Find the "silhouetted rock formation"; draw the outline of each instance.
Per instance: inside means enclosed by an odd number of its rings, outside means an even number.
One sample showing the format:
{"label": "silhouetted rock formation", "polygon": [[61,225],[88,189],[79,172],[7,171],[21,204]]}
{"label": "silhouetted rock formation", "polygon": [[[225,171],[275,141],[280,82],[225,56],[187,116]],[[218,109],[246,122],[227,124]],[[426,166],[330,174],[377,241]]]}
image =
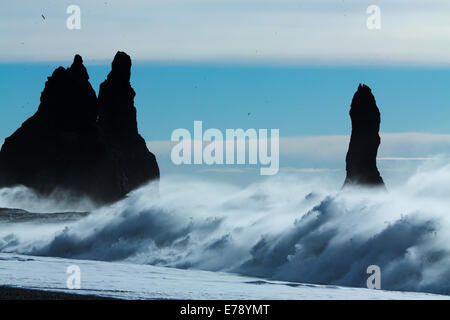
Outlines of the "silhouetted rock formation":
{"label": "silhouetted rock formation", "polygon": [[[48,194],[56,190],[66,190],[77,196],[87,196],[96,201],[102,203],[115,201],[123,197],[131,190],[148,181],[159,177],[159,170],[154,155],[148,151],[143,140],[137,133],[136,112],[133,103],[134,92],[127,81],[118,82],[113,85],[114,90],[103,90],[102,94],[101,115],[95,92],[88,81],[89,77],[81,57],[76,54],[73,64],[67,69],[58,67],[49,78],[41,95],[41,102],[37,112],[22,124],[20,128],[5,140],[0,152],[0,187],[19,185],[25,185],[42,194]],[[121,129],[114,132],[103,128],[116,128],[119,124],[120,119],[127,123]],[[113,113],[119,106],[121,107],[122,113]],[[129,128],[133,119],[135,127]],[[128,66],[128,80],[130,70]],[[120,63],[119,69],[124,66]]]}
{"label": "silhouetted rock formation", "polygon": [[159,178],[159,169],[154,155],[148,150],[144,139],[139,135],[137,126],[136,115],[136,110],[134,103],[135,92],[130,84],[131,59],[125,52],[118,52],[115,57],[112,63],[112,69],[107,78],[100,86],[98,101],[99,111],[98,125],[100,130],[100,133],[109,150],[113,153],[115,160],[115,165],[121,170],[116,180],[117,186],[122,193],[127,193],[152,179]]}
{"label": "silhouetted rock formation", "polygon": [[380,113],[370,89],[368,86],[360,84],[353,98],[350,111],[350,115],[352,123],[352,132],[348,152],[346,158],[346,168],[347,174],[344,186],[356,184],[371,186],[380,186],[384,187],[384,183],[377,168],[376,163],[377,152],[380,142],[379,130],[380,124]]}

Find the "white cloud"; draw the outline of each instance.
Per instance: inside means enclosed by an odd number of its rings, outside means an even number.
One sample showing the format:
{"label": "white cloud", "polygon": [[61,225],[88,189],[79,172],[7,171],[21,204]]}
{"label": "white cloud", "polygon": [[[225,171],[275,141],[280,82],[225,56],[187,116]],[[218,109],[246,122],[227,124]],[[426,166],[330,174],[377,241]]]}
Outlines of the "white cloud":
{"label": "white cloud", "polygon": [[254,168],[205,168],[198,171],[203,172],[215,172],[232,173],[242,173],[246,171],[247,170],[257,170]]}
{"label": "white cloud", "polygon": [[428,157],[378,157],[377,160],[380,161],[424,161],[437,159],[438,158]]}
{"label": "white cloud", "polygon": [[136,60],[165,61],[203,61],[265,63],[363,64],[450,65],[450,44],[447,40],[450,33],[448,21],[449,2],[440,0],[429,1],[403,0],[396,1],[378,0],[382,15],[382,30],[375,31],[366,29],[367,8],[373,1],[359,0],[333,1],[329,0],[164,0],[141,1],[137,0],[77,1],[82,11],[82,29],[69,31],[66,27],[66,7],[74,1],[57,0],[32,1],[18,0],[0,3],[0,38],[1,44],[0,61],[70,60],[75,52],[82,54],[86,61],[101,60],[110,60],[117,50],[126,50]]}
{"label": "white cloud", "polygon": [[340,169],[319,168],[300,168],[286,167],[284,168],[280,168],[279,171],[284,172],[304,173],[319,173],[329,171],[336,171]]}
{"label": "white cloud", "polygon": [[[394,160],[399,161],[403,160],[416,161],[421,161],[437,159],[442,159],[439,155],[450,154],[450,134],[438,134],[410,132],[412,133],[391,133],[381,134],[381,142],[378,155],[378,159],[383,161]],[[280,158],[298,159],[318,161],[343,161],[347,152],[350,136],[348,135],[338,135],[334,136],[316,136],[294,137],[284,137],[280,138]],[[177,142],[163,141],[150,141],[147,143],[150,150],[156,154],[163,157],[169,155],[172,148]]]}
{"label": "white cloud", "polygon": [[[381,143],[378,154],[378,167],[385,182],[390,186],[402,183],[418,170],[422,165],[443,164],[449,163],[450,157],[450,134],[436,134],[413,132],[409,133],[393,133],[381,134]],[[345,177],[345,159],[350,137],[349,135],[328,136],[286,137],[280,138],[280,164],[279,174],[296,175],[301,175],[303,180],[325,175],[333,177],[337,184],[342,183]],[[174,173],[192,174],[204,172],[209,177],[224,179],[225,173],[230,175],[230,182],[235,183],[235,179],[240,179],[245,183],[259,179],[259,169],[253,166],[245,165],[224,166],[218,165],[209,166],[205,165],[201,166],[183,165],[175,166],[170,159],[170,152],[175,142],[165,141],[148,141],[148,148],[155,153],[163,175]]]}

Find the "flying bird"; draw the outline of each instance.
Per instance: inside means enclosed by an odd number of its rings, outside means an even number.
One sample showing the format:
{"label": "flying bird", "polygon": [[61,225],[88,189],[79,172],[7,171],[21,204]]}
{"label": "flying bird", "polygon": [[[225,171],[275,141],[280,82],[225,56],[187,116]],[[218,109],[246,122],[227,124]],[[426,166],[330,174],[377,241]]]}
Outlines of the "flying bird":
{"label": "flying bird", "polygon": [[46,19],[44,15],[42,13],[41,17],[45,20]]}

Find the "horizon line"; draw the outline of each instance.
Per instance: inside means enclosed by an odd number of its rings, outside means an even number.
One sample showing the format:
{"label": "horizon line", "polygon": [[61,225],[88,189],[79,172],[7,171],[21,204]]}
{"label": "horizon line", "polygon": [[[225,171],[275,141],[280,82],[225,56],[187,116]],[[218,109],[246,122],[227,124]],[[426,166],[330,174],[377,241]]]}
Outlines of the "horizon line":
{"label": "horizon line", "polygon": [[[332,68],[340,69],[344,68],[385,69],[450,69],[450,61],[446,62],[441,61],[437,62],[413,61],[402,62],[394,61],[361,61],[357,62],[353,61],[319,61],[315,60],[263,59],[251,60],[253,59],[167,59],[135,58],[131,56],[133,65],[175,66],[182,66],[219,67],[240,67],[259,68],[263,67],[272,68]],[[0,65],[19,65],[60,64],[72,64],[74,55],[79,54],[82,56],[84,65],[97,66],[110,65],[114,57],[113,54],[110,59],[104,58],[90,58],[85,55],[78,53],[74,53],[70,58],[66,59],[4,59],[0,58]]]}

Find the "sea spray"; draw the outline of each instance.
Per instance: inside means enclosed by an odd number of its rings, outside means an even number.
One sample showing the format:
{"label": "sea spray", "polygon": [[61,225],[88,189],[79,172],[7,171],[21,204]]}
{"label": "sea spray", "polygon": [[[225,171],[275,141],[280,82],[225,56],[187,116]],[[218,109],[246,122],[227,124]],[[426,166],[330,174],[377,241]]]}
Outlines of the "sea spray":
{"label": "sea spray", "polygon": [[329,187],[333,183],[318,180],[306,182],[287,175],[279,175],[244,188],[217,182],[201,181],[195,178],[180,180],[177,176],[167,177],[160,182],[160,195],[155,197],[150,184],[130,194],[128,198],[113,205],[96,209],[88,216],[74,223],[59,224],[59,229],[50,232],[44,228],[32,236],[23,234],[17,223],[0,229],[1,251],[37,255],[111,261],[126,261],[145,264],[216,271],[225,271],[271,279],[322,284],[365,287],[368,266],[377,265],[381,268],[382,289],[450,293],[450,230],[450,165],[436,167],[424,167],[402,185],[383,193],[370,189],[349,188],[342,191]]}

